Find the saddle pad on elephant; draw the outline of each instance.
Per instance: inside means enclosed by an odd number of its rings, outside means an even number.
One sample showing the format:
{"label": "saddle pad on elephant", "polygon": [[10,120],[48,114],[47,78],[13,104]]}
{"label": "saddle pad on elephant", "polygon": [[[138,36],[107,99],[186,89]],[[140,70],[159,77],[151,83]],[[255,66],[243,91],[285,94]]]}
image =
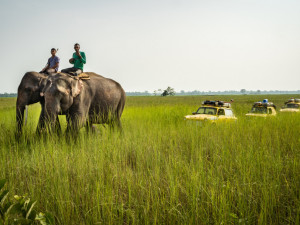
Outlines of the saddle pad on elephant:
{"label": "saddle pad on elephant", "polygon": [[82,73],[80,74],[76,77],[82,80],[89,80],[90,79],[89,75],[85,73]]}

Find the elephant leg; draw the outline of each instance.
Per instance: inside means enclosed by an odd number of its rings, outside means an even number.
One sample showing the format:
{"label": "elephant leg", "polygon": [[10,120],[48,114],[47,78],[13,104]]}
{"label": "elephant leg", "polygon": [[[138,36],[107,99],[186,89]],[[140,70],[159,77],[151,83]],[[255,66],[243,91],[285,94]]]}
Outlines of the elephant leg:
{"label": "elephant leg", "polygon": [[118,129],[116,130],[119,131],[121,134],[123,131],[122,125],[120,119],[116,119],[111,122],[111,127],[110,125],[111,129],[112,130]]}
{"label": "elephant leg", "polygon": [[66,116],[67,127],[66,130],[66,134],[69,134],[71,131],[71,117],[68,113]]}
{"label": "elephant leg", "polygon": [[71,118],[71,122],[69,126],[68,133],[69,137],[72,136],[72,139],[73,137],[76,142],[78,139],[80,126],[79,128],[79,125],[77,119],[73,118]]}
{"label": "elephant leg", "polygon": [[[43,102],[42,104],[42,110],[40,115],[38,124],[37,128],[36,133],[39,134],[44,130],[46,129],[46,120],[47,120],[45,116],[45,110]],[[56,116],[56,118],[54,126],[55,131],[59,134],[61,134],[61,128],[58,116]]]}
{"label": "elephant leg", "polygon": [[68,142],[70,141],[71,131],[71,116],[68,114],[66,114],[66,118],[67,126],[65,134],[66,134],[66,138]]}
{"label": "elephant leg", "polygon": [[82,126],[83,125],[78,122],[78,117],[71,115],[67,115],[66,120],[67,118],[67,122],[66,137],[67,141],[73,141],[77,142],[78,140],[79,135],[79,131]]}
{"label": "elephant leg", "polygon": [[67,116],[67,134],[73,133],[71,134],[77,136],[79,133],[80,128],[82,128],[85,124],[85,117],[84,117],[80,115],[71,115]]}
{"label": "elephant leg", "polygon": [[119,131],[122,132],[123,132],[123,129],[122,124],[119,118],[118,120],[117,118],[116,122],[116,126],[117,126]]}
{"label": "elephant leg", "polygon": [[88,118],[86,124],[86,129],[87,133],[93,132],[91,133],[96,133],[97,128],[94,124],[93,126],[94,123],[98,123],[99,119],[100,118],[95,117],[97,116],[95,115],[91,116],[88,116]]}
{"label": "elephant leg", "polygon": [[43,103],[42,105],[42,109],[39,119],[38,125],[36,131],[37,134],[39,134],[44,130],[46,129],[45,118],[45,111]]}
{"label": "elephant leg", "polygon": [[110,123],[110,130],[112,131],[116,129],[122,133],[122,125],[119,117],[117,116],[119,115],[113,115],[111,118],[109,125]]}

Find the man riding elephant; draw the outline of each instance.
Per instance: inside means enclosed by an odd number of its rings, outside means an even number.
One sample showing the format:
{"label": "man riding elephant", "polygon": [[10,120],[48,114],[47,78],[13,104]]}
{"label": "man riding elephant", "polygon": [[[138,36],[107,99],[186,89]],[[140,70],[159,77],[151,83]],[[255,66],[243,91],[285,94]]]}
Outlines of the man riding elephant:
{"label": "man riding elephant", "polygon": [[59,66],[60,58],[56,56],[57,49],[53,48],[51,50],[51,55],[52,55],[48,60],[46,66],[39,72],[42,73],[49,74],[56,73],[58,70]]}
{"label": "man riding elephant", "polygon": [[73,57],[68,61],[72,64],[74,64],[74,66],[70,68],[64,69],[60,72],[66,73],[73,74],[71,75],[77,76],[83,72],[84,63],[85,65],[86,63],[86,57],[84,52],[80,52],[80,46],[77,42],[74,46],[75,52],[73,53]]}

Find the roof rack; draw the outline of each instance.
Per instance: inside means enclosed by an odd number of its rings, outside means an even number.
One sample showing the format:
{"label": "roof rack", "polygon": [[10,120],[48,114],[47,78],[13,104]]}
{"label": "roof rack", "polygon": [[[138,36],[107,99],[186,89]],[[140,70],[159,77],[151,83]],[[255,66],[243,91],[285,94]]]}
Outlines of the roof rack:
{"label": "roof rack", "polygon": [[258,101],[260,102],[255,102],[253,105],[253,107],[272,107],[276,108],[276,107],[273,102],[264,102]]}
{"label": "roof rack", "polygon": [[229,102],[220,101],[216,101],[206,100],[207,101],[203,101],[202,104],[204,106],[212,106],[225,107],[229,108],[231,107],[231,103]]}

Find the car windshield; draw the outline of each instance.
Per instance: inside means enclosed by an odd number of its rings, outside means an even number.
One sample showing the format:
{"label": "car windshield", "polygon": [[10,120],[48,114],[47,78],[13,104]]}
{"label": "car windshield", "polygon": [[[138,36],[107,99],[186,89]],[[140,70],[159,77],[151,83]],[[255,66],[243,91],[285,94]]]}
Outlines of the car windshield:
{"label": "car windshield", "polygon": [[265,107],[253,107],[251,111],[251,113],[263,114],[267,114],[267,108]]}
{"label": "car windshield", "polygon": [[299,107],[299,105],[297,104],[286,104],[286,108],[294,108],[298,109]]}
{"label": "car windshield", "polygon": [[217,110],[216,108],[206,107],[200,107],[197,112],[197,114],[205,114],[216,115]]}

